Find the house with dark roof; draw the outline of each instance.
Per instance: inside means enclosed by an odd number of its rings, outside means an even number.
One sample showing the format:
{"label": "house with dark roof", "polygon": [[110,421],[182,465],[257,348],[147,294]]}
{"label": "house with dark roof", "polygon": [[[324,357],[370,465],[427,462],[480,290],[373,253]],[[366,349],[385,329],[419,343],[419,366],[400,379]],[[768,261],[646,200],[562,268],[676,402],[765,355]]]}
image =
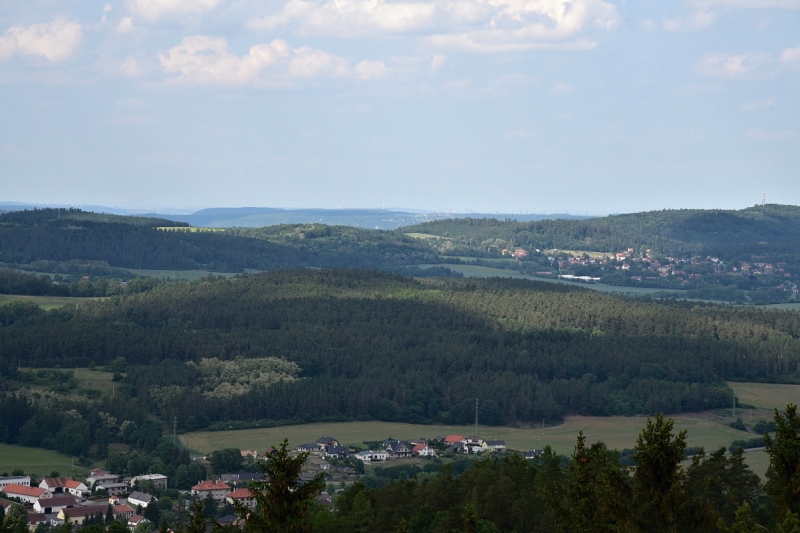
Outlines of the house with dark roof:
{"label": "house with dark roof", "polygon": [[63,509],[78,506],[78,501],[75,497],[66,495],[61,495],[48,498],[42,498],[38,500],[32,505],[35,512],[49,514],[56,514]]}
{"label": "house with dark roof", "polygon": [[326,447],[329,446],[340,446],[340,442],[334,438],[329,436],[324,436],[319,438],[319,439],[315,442],[322,445]]}
{"label": "house with dark roof", "polygon": [[459,441],[451,444],[446,450],[446,452],[453,453],[460,453],[465,454],[469,453],[469,447],[463,442]]}
{"label": "house with dark roof", "polygon": [[506,444],[504,440],[486,440],[485,443],[488,449],[494,451],[502,450],[506,449]]}
{"label": "house with dark roof", "polygon": [[335,457],[341,459],[346,459],[349,455],[349,448],[346,446],[339,446],[329,445],[326,447],[325,456],[328,457]]}
{"label": "house with dark roof", "polygon": [[412,452],[413,446],[406,441],[390,440],[392,441],[385,441],[385,449],[388,456],[397,458],[410,457],[414,454]]}
{"label": "house with dark roof", "polygon": [[135,508],[138,506],[145,508],[154,501],[154,497],[152,495],[142,492],[134,491],[127,497],[128,504],[133,506]]}
{"label": "house with dark roof", "polygon": [[316,453],[323,453],[326,448],[322,444],[316,443],[306,443],[296,447],[294,450],[297,452]]}

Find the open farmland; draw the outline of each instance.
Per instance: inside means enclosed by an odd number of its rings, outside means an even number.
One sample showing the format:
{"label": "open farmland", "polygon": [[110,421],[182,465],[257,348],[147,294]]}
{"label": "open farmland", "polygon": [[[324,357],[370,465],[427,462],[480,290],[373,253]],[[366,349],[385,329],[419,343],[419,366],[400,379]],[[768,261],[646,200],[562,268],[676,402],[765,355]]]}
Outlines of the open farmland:
{"label": "open farmland", "polygon": [[796,405],[800,404],[800,385],[784,384],[754,383],[746,383],[728,382],[728,386],[733,389],[739,401],[744,404],[749,404],[758,408],[771,410],[775,408],[783,410],[789,402]]}
{"label": "open farmland", "polygon": [[[193,432],[180,436],[181,442],[191,450],[204,453],[227,447],[236,447],[242,449],[264,449],[288,437],[291,446],[314,441],[324,435],[333,436],[348,445],[389,438],[412,439],[423,437],[430,438],[442,434],[472,435],[475,431],[473,426],[418,425],[412,424],[369,421],[365,422],[320,423],[260,429],[237,430],[218,432]],[[621,449],[632,448],[646,421],[646,417],[596,417],[572,416],[566,418],[563,424],[553,427],[522,429],[518,428],[479,426],[478,432],[483,438],[505,440],[509,449],[528,450],[550,445],[561,454],[571,454],[579,431],[583,431],[590,443],[601,439],[611,448]],[[749,435],[720,423],[718,417],[709,412],[699,415],[675,415],[676,429],[688,429],[688,446],[705,446],[708,450],[729,446],[733,440],[744,438]]]}
{"label": "open farmland", "polygon": [[76,297],[54,296],[37,296],[0,294],[0,305],[16,301],[22,301],[34,303],[43,309],[47,310],[62,307],[68,304],[79,304],[100,299],[102,298],[84,298]]}
{"label": "open farmland", "polygon": [[27,474],[34,474],[40,477],[46,476],[57,470],[61,476],[74,475],[86,475],[86,469],[72,465],[72,458],[54,451],[6,444],[0,444],[0,474],[9,473],[15,470],[22,470]]}

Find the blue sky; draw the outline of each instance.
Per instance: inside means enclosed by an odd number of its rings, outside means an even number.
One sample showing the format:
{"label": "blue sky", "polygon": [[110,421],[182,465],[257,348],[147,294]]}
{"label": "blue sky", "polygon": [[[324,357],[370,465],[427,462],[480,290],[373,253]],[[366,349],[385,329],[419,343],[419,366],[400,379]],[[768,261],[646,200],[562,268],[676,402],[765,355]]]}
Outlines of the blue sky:
{"label": "blue sky", "polygon": [[761,201],[800,205],[800,0],[685,0],[681,1],[527,0],[267,0],[123,0],[108,2],[68,0],[0,1],[0,200],[147,207],[271,206],[280,207],[405,207],[450,211],[610,213],[684,207],[741,208]]}

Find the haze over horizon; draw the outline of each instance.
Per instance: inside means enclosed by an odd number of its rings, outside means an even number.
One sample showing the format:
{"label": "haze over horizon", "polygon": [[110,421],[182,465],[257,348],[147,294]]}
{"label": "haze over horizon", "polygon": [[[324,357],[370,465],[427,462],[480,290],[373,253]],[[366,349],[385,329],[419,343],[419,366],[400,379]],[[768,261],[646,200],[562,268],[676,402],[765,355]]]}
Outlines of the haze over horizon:
{"label": "haze over horizon", "polygon": [[0,96],[3,100],[0,134],[0,201],[147,209],[264,206],[291,208],[375,208],[392,205],[427,211],[469,213],[566,213],[592,216],[668,208],[740,209],[759,203],[764,192],[768,203],[799,204],[800,134],[800,2],[785,0],[683,0],[672,2],[605,0],[462,0],[458,2],[365,0],[130,0],[57,3],[33,0],[0,7]]}

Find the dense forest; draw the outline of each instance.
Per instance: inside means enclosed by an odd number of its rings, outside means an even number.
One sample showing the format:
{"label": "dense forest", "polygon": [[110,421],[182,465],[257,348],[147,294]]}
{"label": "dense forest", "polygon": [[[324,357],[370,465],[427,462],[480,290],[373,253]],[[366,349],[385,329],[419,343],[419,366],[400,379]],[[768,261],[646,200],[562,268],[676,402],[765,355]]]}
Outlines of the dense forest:
{"label": "dense forest", "polygon": [[[15,382],[15,369],[9,362],[21,354],[32,367],[62,367],[117,364],[128,370],[119,392],[166,421],[179,414],[179,426],[190,430],[232,420],[252,425],[321,420],[375,419],[414,422],[470,423],[475,397],[482,399],[482,420],[489,424],[559,420],[567,413],[602,415],[694,411],[728,404],[730,398],[725,379],[797,382],[800,359],[800,313],[628,299],[561,285],[520,280],[413,279],[393,274],[355,270],[278,271],[227,279],[209,277],[195,283],[162,283],[142,293],[125,293],[100,301],[48,311],[20,303],[0,307],[0,353],[4,354],[0,374],[9,385]],[[248,384],[230,383],[245,393],[216,394],[204,385],[203,366],[218,360],[238,364],[279,358],[297,366],[282,379]]]}
{"label": "dense forest", "polygon": [[[242,272],[246,269],[259,270],[306,267],[326,268],[345,267],[389,269],[438,261],[437,256],[424,242],[394,233],[343,227],[332,227],[319,224],[282,226],[259,229],[233,229],[226,231],[192,231],[183,223],[160,219],[94,214],[75,209],[67,210],[44,209],[33,211],[13,212],[0,215],[0,263],[27,265],[39,262],[45,268],[44,262],[60,263],[73,261],[96,262],[101,261],[112,267],[135,269],[206,269],[222,272]],[[166,232],[158,228],[174,229]]]}
{"label": "dense forest", "polygon": [[689,255],[693,254],[726,256],[735,253],[763,253],[767,248],[797,256],[800,239],[800,207],[770,204],[739,210],[667,210],[610,216],[585,220],[544,220],[523,222],[465,218],[436,221],[402,228],[404,232],[416,232],[440,236],[453,240],[455,245],[470,248],[484,249],[497,238],[516,245],[544,249],[585,250],[603,252],[621,251],[630,248],[649,248],[666,255]]}

